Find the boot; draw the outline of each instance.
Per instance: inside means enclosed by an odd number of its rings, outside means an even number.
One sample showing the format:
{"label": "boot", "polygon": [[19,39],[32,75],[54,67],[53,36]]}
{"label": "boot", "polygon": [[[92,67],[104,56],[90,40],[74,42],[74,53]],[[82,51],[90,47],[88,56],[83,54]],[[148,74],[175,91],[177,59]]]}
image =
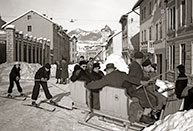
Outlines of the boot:
{"label": "boot", "polygon": [[10,98],[14,97],[10,94],[12,93],[8,93],[7,97]]}
{"label": "boot", "polygon": [[39,105],[34,101],[32,101],[32,106],[38,107],[37,106]]}
{"label": "boot", "polygon": [[58,105],[57,104],[55,101],[51,100],[50,99],[50,104],[54,105]]}

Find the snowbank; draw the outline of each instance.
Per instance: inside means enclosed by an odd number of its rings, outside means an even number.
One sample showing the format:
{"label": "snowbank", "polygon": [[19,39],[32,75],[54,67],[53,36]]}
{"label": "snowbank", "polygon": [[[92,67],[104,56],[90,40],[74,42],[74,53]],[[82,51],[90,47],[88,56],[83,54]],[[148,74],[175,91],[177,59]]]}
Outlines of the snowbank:
{"label": "snowbank", "polygon": [[[23,62],[19,62],[21,65],[21,69],[20,73],[21,75],[21,79],[34,79],[35,74],[36,72],[41,66],[40,64],[36,63],[31,64]],[[0,76],[0,81],[9,81],[9,74],[15,63],[16,65],[16,62],[15,62],[11,63],[4,63],[0,65],[0,71],[1,69]]]}
{"label": "snowbank", "polygon": [[178,112],[174,114],[170,115],[169,115],[162,120],[160,120],[154,123],[155,124],[151,126],[144,129],[143,131],[193,131],[193,110],[188,110],[190,111]]}
{"label": "snowbank", "polygon": [[118,70],[128,73],[129,69],[128,70],[128,65],[126,64],[124,60],[121,56],[122,55],[111,54],[111,55],[107,57],[107,60],[103,63],[105,64],[101,64],[101,70],[103,71],[108,63],[114,63],[115,66]]}

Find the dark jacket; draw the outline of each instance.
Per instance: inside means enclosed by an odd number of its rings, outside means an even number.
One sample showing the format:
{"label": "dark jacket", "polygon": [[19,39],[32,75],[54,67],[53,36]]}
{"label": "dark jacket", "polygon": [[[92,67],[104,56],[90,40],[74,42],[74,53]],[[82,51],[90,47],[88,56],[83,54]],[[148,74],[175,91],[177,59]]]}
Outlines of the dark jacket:
{"label": "dark jacket", "polygon": [[187,85],[188,84],[188,80],[186,75],[184,74],[179,74],[179,76],[178,76],[176,81],[175,84],[175,93],[177,97],[177,98],[181,99],[182,98],[181,95],[182,92]]}
{"label": "dark jacket", "polygon": [[17,69],[15,64],[11,71],[9,75],[10,79],[14,79],[18,76],[20,79],[20,70],[21,70],[19,66]]}
{"label": "dark jacket", "polygon": [[116,70],[114,71],[109,74],[108,74],[101,79],[96,81],[93,81],[87,84],[86,87],[86,88],[91,89],[100,89],[104,87],[105,86],[121,87],[122,86],[122,82],[127,79],[127,74],[125,72],[121,72],[121,71]]}
{"label": "dark jacket", "polygon": [[101,71],[98,72],[100,73],[97,73],[93,71],[92,70],[91,77],[91,78],[93,81],[102,79],[102,78],[104,75],[105,74]]}
{"label": "dark jacket", "polygon": [[56,79],[60,79],[61,77],[61,65],[56,63]]}
{"label": "dark jacket", "polygon": [[46,78],[47,78],[48,81],[50,78],[50,70],[48,71],[46,71],[44,66],[42,67],[36,72],[35,77],[36,81],[37,79]]}
{"label": "dark jacket", "polygon": [[129,72],[128,76],[127,81],[135,85],[140,85],[140,81],[143,80],[144,76],[143,69],[142,71],[141,65],[140,65],[135,61],[133,61],[130,66],[129,71]]}
{"label": "dark jacket", "polygon": [[59,68],[63,69],[61,71],[61,78],[65,79],[68,78],[68,74],[69,76],[68,71],[68,63],[66,62],[61,62],[61,67]]}
{"label": "dark jacket", "polygon": [[[81,81],[85,81],[87,83],[91,81],[92,79],[90,77],[89,73],[85,70],[81,69],[83,68],[78,68],[77,66],[77,69],[73,71],[72,76],[70,78],[72,82],[74,82],[78,80]],[[78,74],[77,71],[80,71]]]}

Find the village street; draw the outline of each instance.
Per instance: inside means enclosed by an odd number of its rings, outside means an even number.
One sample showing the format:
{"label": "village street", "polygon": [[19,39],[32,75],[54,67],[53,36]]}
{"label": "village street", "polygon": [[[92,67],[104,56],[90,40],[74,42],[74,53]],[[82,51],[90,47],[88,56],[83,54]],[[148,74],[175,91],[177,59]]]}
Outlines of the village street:
{"label": "village street", "polygon": [[[0,131],[55,131],[95,131],[95,129],[78,124],[78,120],[84,117],[84,115],[81,110],[79,110],[75,109],[71,111],[59,108],[58,108],[53,112],[49,112],[38,109],[35,108],[22,105],[23,104],[30,104],[32,99],[28,98],[24,101],[18,101],[13,99],[0,98]],[[50,88],[49,87],[51,94],[52,92],[53,97],[57,95],[64,96],[59,99],[61,99],[58,103],[61,105],[66,105],[70,106],[71,101],[70,96],[65,96],[63,95],[65,90],[69,91],[68,85],[62,85],[56,84],[58,85],[54,86],[55,80],[53,77],[48,84]],[[31,92],[33,87],[33,81],[27,81],[22,80],[21,83],[22,86],[24,91],[27,95],[31,96]],[[109,126],[111,130],[119,131],[120,129],[113,124],[103,123],[105,122],[98,121],[98,118],[94,118],[93,121],[106,126],[107,127]],[[4,93],[6,93],[8,86],[8,82],[1,82],[0,89],[1,95],[7,95]],[[45,103],[44,103],[40,105],[40,106],[52,109],[54,106],[49,105]],[[41,100],[45,99],[44,93],[41,92],[40,95],[39,100]],[[14,94],[18,94],[16,88],[15,86],[13,95]],[[60,87],[61,89],[58,88]]]}

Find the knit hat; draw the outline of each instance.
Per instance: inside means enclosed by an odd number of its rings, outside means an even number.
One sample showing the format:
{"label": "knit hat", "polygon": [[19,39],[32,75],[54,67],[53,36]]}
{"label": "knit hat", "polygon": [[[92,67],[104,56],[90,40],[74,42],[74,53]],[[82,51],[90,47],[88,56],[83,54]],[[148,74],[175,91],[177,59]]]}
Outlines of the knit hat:
{"label": "knit hat", "polygon": [[134,57],[135,58],[140,58],[138,59],[143,58],[143,56],[144,56],[142,52],[135,52]]}
{"label": "knit hat", "polygon": [[176,67],[176,69],[177,67],[180,73],[185,73],[185,66],[181,64]]}
{"label": "knit hat", "polygon": [[151,61],[148,59],[146,59],[142,64],[143,67],[145,67],[149,65],[151,65]]}
{"label": "knit hat", "polygon": [[46,63],[44,67],[48,69],[52,68],[50,67],[52,66],[48,63]]}

